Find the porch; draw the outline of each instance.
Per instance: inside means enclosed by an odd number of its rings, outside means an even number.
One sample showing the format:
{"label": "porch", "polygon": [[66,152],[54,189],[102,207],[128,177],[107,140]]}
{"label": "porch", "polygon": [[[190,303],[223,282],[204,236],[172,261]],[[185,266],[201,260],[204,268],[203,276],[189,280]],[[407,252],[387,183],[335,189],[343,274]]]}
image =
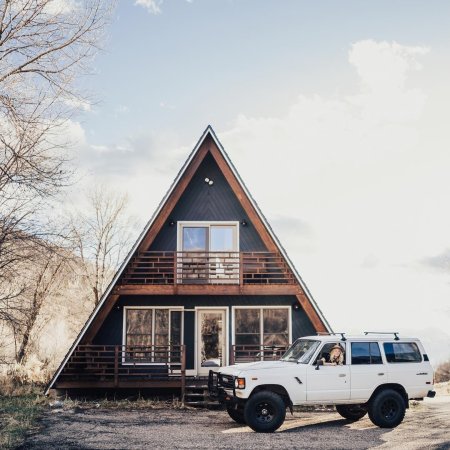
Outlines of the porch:
{"label": "porch", "polygon": [[[141,389],[175,388],[181,390],[181,399],[185,397],[186,386],[204,385],[206,376],[197,376],[187,375],[186,366],[186,345],[166,346],[82,345],[78,345],[56,381],[55,388],[60,389],[82,389],[87,388],[120,389],[128,388]],[[271,361],[279,359],[286,350],[286,346],[233,345],[230,349],[229,359],[231,364],[261,361]],[[210,369],[217,369],[220,365],[211,365]]]}

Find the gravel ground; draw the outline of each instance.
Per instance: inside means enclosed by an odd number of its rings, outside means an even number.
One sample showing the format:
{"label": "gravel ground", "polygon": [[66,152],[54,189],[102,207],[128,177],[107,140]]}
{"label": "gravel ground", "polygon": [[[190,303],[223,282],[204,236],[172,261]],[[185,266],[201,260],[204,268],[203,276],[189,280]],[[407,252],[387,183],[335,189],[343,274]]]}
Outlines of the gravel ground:
{"label": "gravel ground", "polygon": [[41,427],[39,431],[29,436],[22,449],[158,449],[162,448],[179,449],[201,448],[214,449],[289,449],[293,448],[310,449],[365,449],[369,448],[392,449],[450,449],[450,396],[426,401],[408,410],[404,422],[395,430],[384,430],[373,426],[369,419],[365,418],[355,423],[349,423],[335,412],[308,412],[289,414],[281,429],[273,434],[258,434],[245,427],[235,424],[224,411],[196,410],[129,410],[93,409],[51,410],[45,413],[40,422]]}

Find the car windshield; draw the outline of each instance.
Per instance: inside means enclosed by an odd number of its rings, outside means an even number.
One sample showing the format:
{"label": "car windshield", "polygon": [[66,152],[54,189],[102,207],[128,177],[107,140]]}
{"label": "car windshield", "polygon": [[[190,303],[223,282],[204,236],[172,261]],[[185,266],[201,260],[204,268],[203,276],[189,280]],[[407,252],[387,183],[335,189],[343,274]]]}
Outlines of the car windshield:
{"label": "car windshield", "polygon": [[299,339],[292,344],[292,345],[283,356],[280,360],[287,361],[293,361],[304,364],[308,364],[319,345],[321,341],[311,340]]}

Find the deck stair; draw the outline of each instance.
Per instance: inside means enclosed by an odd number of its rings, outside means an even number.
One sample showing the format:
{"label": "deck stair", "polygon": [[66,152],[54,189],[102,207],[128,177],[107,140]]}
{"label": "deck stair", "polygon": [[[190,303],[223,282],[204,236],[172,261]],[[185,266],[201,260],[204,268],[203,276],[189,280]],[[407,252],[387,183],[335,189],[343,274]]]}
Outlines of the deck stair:
{"label": "deck stair", "polygon": [[186,382],[184,398],[184,402],[186,406],[194,407],[207,408],[215,409],[220,408],[220,404],[216,399],[212,399],[209,395],[207,382],[207,378],[197,378],[191,379],[187,378]]}

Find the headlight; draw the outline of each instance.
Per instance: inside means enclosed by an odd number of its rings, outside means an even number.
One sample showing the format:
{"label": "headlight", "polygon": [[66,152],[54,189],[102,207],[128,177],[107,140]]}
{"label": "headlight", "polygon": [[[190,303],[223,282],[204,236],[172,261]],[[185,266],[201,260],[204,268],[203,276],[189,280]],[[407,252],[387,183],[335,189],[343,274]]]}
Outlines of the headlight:
{"label": "headlight", "polygon": [[245,389],[245,378],[236,378],[235,381],[235,388],[240,389]]}

